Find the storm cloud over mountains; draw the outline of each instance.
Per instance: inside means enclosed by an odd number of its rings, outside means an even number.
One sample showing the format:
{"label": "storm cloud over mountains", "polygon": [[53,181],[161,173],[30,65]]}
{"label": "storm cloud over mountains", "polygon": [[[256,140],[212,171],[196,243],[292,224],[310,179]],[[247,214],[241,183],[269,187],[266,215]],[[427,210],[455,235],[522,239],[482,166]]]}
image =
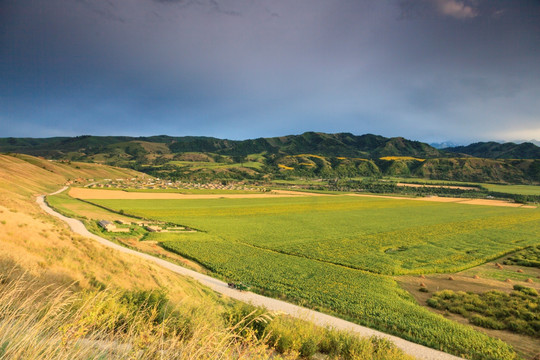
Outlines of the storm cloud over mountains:
{"label": "storm cloud over mountains", "polygon": [[40,136],[95,134],[148,135],[152,134],[201,135],[235,138],[282,135],[307,131],[374,133],[390,136],[403,136],[424,141],[540,138],[540,3],[536,1],[469,0],[382,0],[276,0],[5,0],[0,5],[0,132],[5,136]]}

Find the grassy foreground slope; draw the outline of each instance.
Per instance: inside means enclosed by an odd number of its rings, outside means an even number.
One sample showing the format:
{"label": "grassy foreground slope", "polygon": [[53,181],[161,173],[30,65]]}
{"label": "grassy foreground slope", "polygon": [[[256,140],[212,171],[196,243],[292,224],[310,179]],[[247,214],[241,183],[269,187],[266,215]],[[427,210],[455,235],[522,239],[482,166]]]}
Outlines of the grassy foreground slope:
{"label": "grassy foreground slope", "polygon": [[267,315],[248,306],[242,306],[220,297],[195,282],[164,270],[146,261],[113,251],[90,240],[71,233],[63,224],[40,211],[35,202],[35,195],[58,190],[68,179],[81,178],[88,179],[133,177],[142,175],[133,171],[89,164],[51,162],[33,157],[0,155],[0,359],[161,359],[265,359],[275,355],[273,348],[284,352],[283,358],[291,359],[321,351],[343,358],[407,360],[411,359],[386,341],[356,338],[346,334],[330,331],[281,317],[270,322]]}
{"label": "grassy foreground slope", "polygon": [[165,248],[195,260],[226,278],[244,281],[273,296],[284,296],[299,303],[337,314],[359,323],[377,328],[435,348],[473,359],[511,359],[516,355],[506,344],[492,339],[465,326],[452,322],[417,305],[411,297],[399,287],[390,274],[440,272],[469,267],[501,254],[536,242],[540,224],[540,212],[535,209],[520,209],[423,202],[408,200],[328,196],[318,197],[263,199],[166,200],[155,202],[149,200],[93,200],[98,204],[127,213],[189,226],[202,231],[194,234],[153,234],[147,239],[160,241]]}

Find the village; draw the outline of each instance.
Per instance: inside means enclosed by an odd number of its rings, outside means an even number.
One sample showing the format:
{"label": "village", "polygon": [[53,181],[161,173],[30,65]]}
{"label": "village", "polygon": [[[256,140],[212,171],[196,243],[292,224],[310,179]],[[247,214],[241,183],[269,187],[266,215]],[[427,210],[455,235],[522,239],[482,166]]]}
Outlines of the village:
{"label": "village", "polygon": [[105,220],[98,221],[98,225],[106,231],[114,233],[125,233],[130,232],[134,230],[134,226],[142,228],[149,232],[180,232],[185,233],[192,232],[196,232],[195,230],[188,228],[174,225],[170,225],[162,222],[148,221],[135,221],[117,220],[113,221]]}
{"label": "village", "polygon": [[[177,190],[222,190],[266,192],[267,189],[258,187],[247,186],[241,182],[239,183],[229,183],[225,184],[219,183],[200,183],[176,181],[174,182],[165,179],[144,177],[134,177],[136,178],[124,179],[105,179],[99,182],[96,182],[92,179],[86,179],[86,183],[85,187],[92,188],[119,189],[152,190],[159,189],[164,190],[168,189]],[[83,184],[85,183],[84,179],[76,179],[65,185]]]}

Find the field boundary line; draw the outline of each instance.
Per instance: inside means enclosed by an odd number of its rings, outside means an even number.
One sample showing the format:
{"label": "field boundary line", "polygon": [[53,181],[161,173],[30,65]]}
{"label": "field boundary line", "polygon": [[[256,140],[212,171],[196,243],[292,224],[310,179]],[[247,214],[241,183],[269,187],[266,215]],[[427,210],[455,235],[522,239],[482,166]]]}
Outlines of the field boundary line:
{"label": "field boundary line", "polygon": [[105,246],[152,262],[175,273],[189,277],[217,292],[239,301],[257,306],[263,307],[269,310],[287,314],[294,317],[311,322],[319,326],[352,332],[365,337],[375,336],[389,340],[406,353],[419,359],[426,360],[463,360],[462,358],[418,344],[408,341],[404,339],[362,326],[330,315],[272,298],[267,297],[250,292],[242,292],[228,287],[227,283],[217,279],[183,267],[145,253],[139,252],[112,242],[88,231],[81,221],[63,215],[50,208],[45,200],[45,196],[41,195],[36,198],[37,203],[44,212],[59,219],[67,224],[71,230],[79,235],[92,239]]}

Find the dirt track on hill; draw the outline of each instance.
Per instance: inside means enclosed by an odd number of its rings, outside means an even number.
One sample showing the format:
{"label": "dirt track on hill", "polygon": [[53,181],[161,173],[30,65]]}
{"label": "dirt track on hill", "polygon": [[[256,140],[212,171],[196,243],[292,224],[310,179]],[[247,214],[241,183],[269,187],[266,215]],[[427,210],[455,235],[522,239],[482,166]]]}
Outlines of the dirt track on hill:
{"label": "dirt track on hill", "polygon": [[[347,321],[342,319],[275,299],[248,292],[242,292],[229,288],[225,282],[216,279],[182,267],[159,258],[124,247],[89,232],[81,221],[67,217],[55,211],[46,204],[43,196],[39,196],[36,200],[40,207],[47,213],[67,223],[73,232],[96,241],[105,246],[121,252],[139,257],[155,263],[169,270],[181,275],[190,277],[217,292],[237,300],[266,308],[271,311],[281,312],[305,320],[310,321],[317,325],[353,332],[366,337],[375,336],[388,339],[406,353],[419,359],[430,360],[464,360],[458,357],[433,349],[415,343],[362,326]],[[64,188],[55,193],[62,192]]]}

